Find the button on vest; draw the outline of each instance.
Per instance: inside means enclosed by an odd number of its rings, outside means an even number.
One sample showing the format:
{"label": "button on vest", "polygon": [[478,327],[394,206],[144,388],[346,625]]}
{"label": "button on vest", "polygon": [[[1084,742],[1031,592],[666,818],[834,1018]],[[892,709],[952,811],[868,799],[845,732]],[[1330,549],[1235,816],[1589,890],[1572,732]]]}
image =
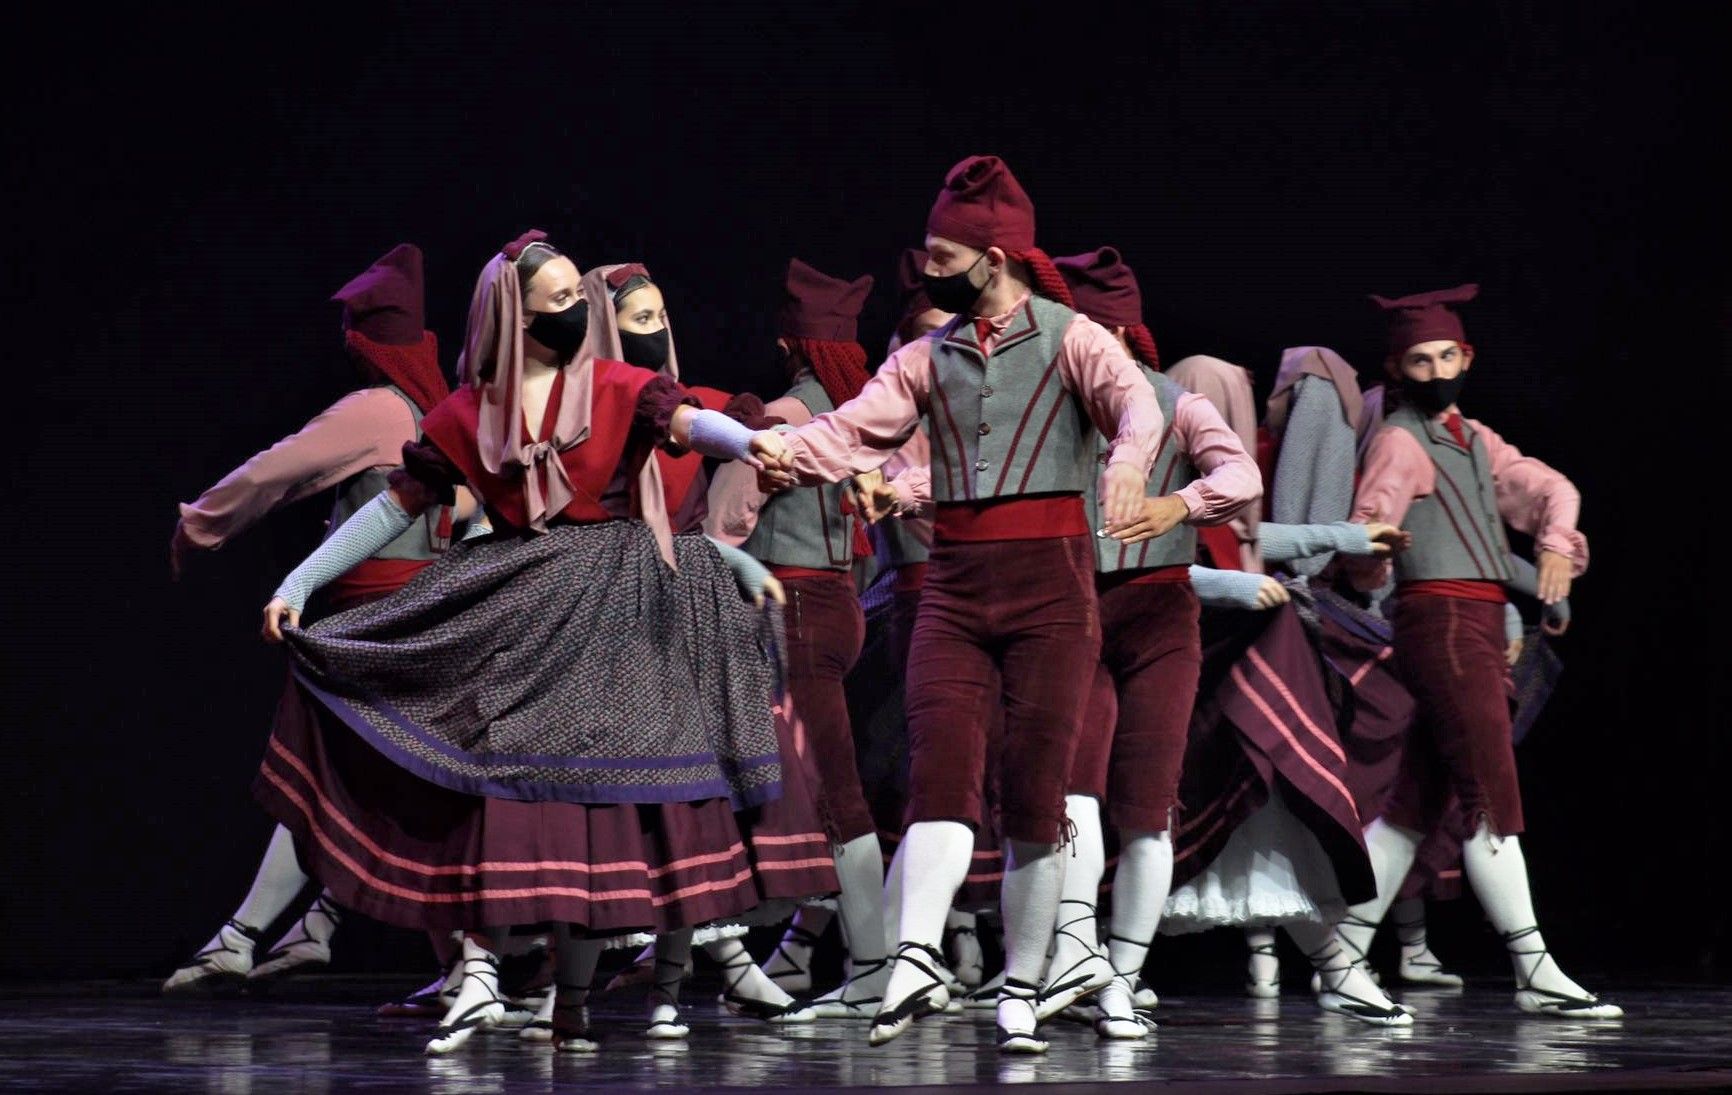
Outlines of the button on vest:
{"label": "button on vest", "polygon": [[983,354],[975,325],[957,320],[932,336],[933,393],[930,401],[933,498],[939,502],[964,501],[1042,493],[1083,493],[1094,477],[1094,428],[1080,399],[1066,388],[1057,364],[1064,336],[1076,313],[1060,304],[1032,296],[1011,319],[989,354]]}
{"label": "button on vest", "polygon": [[1503,520],[1498,510],[1489,452],[1478,430],[1467,434],[1468,448],[1460,447],[1442,425],[1403,405],[1387,416],[1385,426],[1403,429],[1416,439],[1434,464],[1437,482],[1432,494],[1412,501],[1402,526],[1413,534],[1412,546],[1394,557],[1394,571],[1398,581],[1433,580],[1477,580],[1507,582],[1513,578]]}
{"label": "button on vest", "polygon": [[[838,483],[794,489],[768,498],[760,509],[753,533],[742,545],[743,551],[764,562],[782,566],[842,570],[848,570],[853,560],[853,518],[843,512],[844,485]],[[820,383],[810,372],[803,372],[787,395],[803,403],[814,416],[834,410],[834,405]]]}

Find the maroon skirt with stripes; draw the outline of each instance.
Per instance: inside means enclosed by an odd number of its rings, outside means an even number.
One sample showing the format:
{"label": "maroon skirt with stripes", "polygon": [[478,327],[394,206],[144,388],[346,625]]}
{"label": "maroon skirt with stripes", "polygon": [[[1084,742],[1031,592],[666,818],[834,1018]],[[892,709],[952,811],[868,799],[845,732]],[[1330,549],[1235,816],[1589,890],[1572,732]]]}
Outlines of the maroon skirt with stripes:
{"label": "maroon skirt with stripes", "polygon": [[[286,691],[254,789],[257,799],[294,835],[303,867],[343,905],[389,924],[434,931],[564,921],[596,933],[659,932],[739,916],[763,901],[832,894],[838,887],[828,838],[815,818],[812,791],[786,786],[783,798],[737,814],[724,797],[683,803],[593,805],[509,800],[462,794],[426,781],[395,765],[297,687]],[[809,764],[800,756],[797,725],[778,710],[785,781],[809,779]]]}
{"label": "maroon skirt with stripes", "polygon": [[1315,592],[1318,643],[1326,671],[1333,673],[1339,684],[1331,693],[1337,698],[1337,722],[1346,756],[1346,781],[1361,819],[1367,822],[1379,816],[1397,781],[1403,744],[1412,725],[1415,707],[1413,698],[1395,674],[1391,624],[1329,589]]}
{"label": "maroon skirt with stripes", "polygon": [[1292,604],[1266,612],[1210,609],[1202,613],[1203,669],[1184,762],[1179,805],[1173,828],[1175,888],[1196,875],[1221,852],[1235,828],[1259,809],[1272,793],[1282,793],[1287,806],[1317,837],[1334,866],[1344,899],[1351,904],[1374,896],[1375,885],[1352,792],[1347,783],[1348,758],[1337,728],[1319,653]]}

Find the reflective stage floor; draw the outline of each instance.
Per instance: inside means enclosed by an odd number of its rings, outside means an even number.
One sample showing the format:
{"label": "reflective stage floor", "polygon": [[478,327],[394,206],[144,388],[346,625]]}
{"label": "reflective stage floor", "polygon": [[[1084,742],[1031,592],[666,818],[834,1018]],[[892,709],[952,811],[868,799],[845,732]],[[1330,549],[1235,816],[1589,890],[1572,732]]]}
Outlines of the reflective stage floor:
{"label": "reflective stage floor", "polygon": [[795,1091],[942,1086],[968,1091],[1022,1083],[1056,1085],[1054,1091],[1400,1092],[1732,1089],[1732,986],[1610,987],[1602,994],[1626,1007],[1622,1022],[1589,1024],[1524,1018],[1503,985],[1397,994],[1421,1012],[1412,1029],[1382,1031],[1322,1013],[1301,993],[1270,1002],[1225,995],[1164,997],[1155,1013],[1159,1026],[1143,1043],[1102,1043],[1087,1026],[1050,1023],[1051,1053],[1039,1058],[1003,1058],[994,1050],[991,1011],[928,1019],[884,1048],[867,1047],[864,1023],[835,1022],[779,1028],[727,1016],[715,1003],[714,984],[703,980],[686,988],[691,1036],[685,1043],[648,1043],[640,1037],[641,998],[601,998],[595,1012],[605,1045],[596,1056],[558,1055],[499,1032],[479,1036],[454,1056],[431,1059],[420,1052],[431,1020],[378,1019],[372,1006],[417,987],[395,978],[305,977],[261,997],[167,1001],[154,995],[155,983],[107,982],[55,986],[7,985],[0,1008],[0,1091],[157,1091],[250,1093],[419,1090],[433,1092],[619,1091],[634,1088]]}

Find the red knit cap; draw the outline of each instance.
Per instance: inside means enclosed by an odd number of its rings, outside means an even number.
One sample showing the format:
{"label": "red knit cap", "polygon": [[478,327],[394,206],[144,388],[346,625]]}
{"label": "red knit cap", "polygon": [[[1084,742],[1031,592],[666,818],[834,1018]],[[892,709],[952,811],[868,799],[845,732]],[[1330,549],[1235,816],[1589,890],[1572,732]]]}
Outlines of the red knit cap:
{"label": "red knit cap", "polygon": [[868,274],[850,282],[831,277],[795,257],[790,261],[786,277],[784,301],[778,313],[778,334],[785,338],[846,342],[855,342],[858,317],[875,280]]}
{"label": "red knit cap", "polygon": [[336,292],[331,299],[344,305],[343,325],[345,329],[358,332],[374,342],[390,345],[414,345],[421,342],[424,330],[423,252],[412,244],[404,243],[397,246]]}
{"label": "red knit cap", "polygon": [[1478,284],[1466,284],[1454,288],[1423,293],[1392,299],[1374,295],[1370,298],[1386,315],[1388,323],[1388,351],[1391,356],[1400,356],[1413,346],[1429,341],[1450,340],[1460,343],[1466,341],[1462,320],[1452,306],[1472,300],[1478,295]]}
{"label": "red knit cap", "polygon": [[1142,299],[1134,272],[1115,248],[1108,246],[1087,253],[1053,258],[1053,262],[1071,291],[1077,310],[1096,322],[1109,328],[1134,326],[1142,323]]}
{"label": "red knit cap", "polygon": [[1011,254],[1035,248],[1035,219],[1031,199],[1002,161],[996,156],[969,156],[951,169],[928,217],[927,232],[979,250],[996,246]]}

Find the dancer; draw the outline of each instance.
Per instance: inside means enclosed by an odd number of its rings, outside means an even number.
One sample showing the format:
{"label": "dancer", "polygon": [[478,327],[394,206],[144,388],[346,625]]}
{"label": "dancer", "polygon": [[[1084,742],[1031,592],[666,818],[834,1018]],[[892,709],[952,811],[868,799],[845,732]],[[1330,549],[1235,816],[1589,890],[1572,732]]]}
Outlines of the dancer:
{"label": "dancer", "polygon": [[[1187,570],[1196,556],[1194,526],[1220,524],[1260,498],[1262,485],[1256,463],[1210,402],[1159,373],[1158,349],[1143,320],[1141,295],[1134,272],[1114,247],[1053,260],[1073,292],[1078,311],[1111,330],[1152,384],[1167,425],[1148,484],[1142,519],[1119,541],[1097,536],[1095,562],[1103,645],[1071,774],[1065,812],[1076,829],[1064,876],[1056,941],[1039,1014],[1044,1019],[1060,1010],[1047,1001],[1074,998],[1073,988],[1099,992],[1096,1031],[1102,1038],[1137,1039],[1147,1030],[1132,1001],[1170,886],[1173,850],[1168,832],[1200,666],[1199,605]],[[1100,804],[1104,803],[1117,836],[1119,852],[1106,954],[1099,953],[1095,900],[1106,866]],[[1090,525],[1101,527],[1099,500],[1090,491]]]}
{"label": "dancer", "polygon": [[[1229,925],[1246,931],[1252,950],[1252,995],[1274,995],[1275,926],[1286,928],[1321,975],[1319,1003],[1324,1009],[1377,1025],[1410,1025],[1412,1017],[1344,956],[1330,929],[1349,897],[1370,890],[1372,880],[1323,658],[1313,632],[1311,599],[1303,583],[1284,584],[1261,574],[1266,554],[1276,562],[1332,551],[1388,553],[1401,539],[1394,526],[1270,523],[1243,512],[1233,522],[1233,536],[1207,545],[1217,568],[1192,571],[1205,611],[1202,683],[1185,756],[1175,854],[1177,885],[1168,901],[1160,930],[1171,935]],[[1253,400],[1248,372],[1218,359],[1198,356],[1176,363],[1169,374],[1210,397],[1243,440],[1255,437]],[[1290,590],[1305,597],[1306,616],[1291,603]],[[1314,461],[1296,443],[1287,455]],[[1350,432],[1343,448],[1351,464]],[[1276,482],[1292,481],[1277,468]]]}
{"label": "dancer", "polygon": [[[1567,977],[1546,948],[1535,917],[1519,835],[1524,827],[1505,692],[1504,583],[1512,579],[1504,523],[1536,538],[1539,600],[1550,605],[1563,599],[1588,562],[1587,540],[1575,529],[1580,494],[1562,474],[1519,451],[1481,423],[1461,416],[1456,403],[1475,358],[1456,307],[1478,296],[1475,285],[1393,299],[1373,297],[1388,322],[1388,373],[1400,396],[1369,445],[1356,495],[1355,518],[1398,523],[1413,536],[1413,548],[1394,560],[1397,604],[1393,613],[1397,666],[1418,704],[1418,720],[1405,746],[1401,781],[1385,813],[1365,831],[1377,875],[1377,898],[1354,907],[1338,933],[1363,954],[1370,934],[1357,923],[1377,925],[1391,904],[1421,842],[1427,801],[1451,790],[1461,798],[1461,852],[1467,880],[1510,955],[1516,982],[1516,1004],[1523,1012],[1564,1018],[1609,1019],[1623,1015]],[[1378,589],[1389,577],[1386,563],[1358,567],[1355,577],[1360,589]]]}
{"label": "dancer", "polygon": [[[398,244],[330,298],[341,306],[344,352],[368,386],[350,393],[294,434],[252,457],[191,503],[183,504],[170,548],[171,567],[177,579],[197,552],[216,551],[273,511],[330,488],[338,493],[329,524],[332,532],[386,487],[386,475],[400,463],[402,446],[418,439],[420,418],[449,393],[438,362],[436,337],[424,327],[423,255],[414,244]],[[308,885],[286,828],[276,827],[245,900],[206,945],[162,984],[164,994],[200,992],[258,982],[325,965],[330,961],[330,940],[343,916],[328,891],[322,891],[279,941],[261,956],[254,954],[263,930],[279,919]],[[390,594],[431,562],[449,531],[439,526],[449,513],[442,510],[419,523],[338,578],[327,592],[326,606],[334,611]],[[474,510],[465,490],[464,518]]]}
{"label": "dancer", "polygon": [[[925,419],[878,473],[856,478],[881,560],[892,573],[887,629],[895,682],[885,703],[893,709],[882,723],[890,736],[885,740],[862,740],[861,771],[882,844],[888,856],[885,883],[886,926],[889,946],[896,946],[904,859],[901,853],[908,788],[908,749],[905,678],[908,653],[932,544],[929,420]],[[989,774],[969,868],[946,916],[942,949],[950,965],[934,967],[951,992],[951,1007],[995,1008],[1002,970],[987,984],[981,932],[995,932],[1003,869],[1002,843],[994,823],[998,789]],[[889,342],[888,353],[941,328],[955,317],[932,306],[922,275],[928,256],[923,248],[907,248],[898,262],[898,284],[901,318]],[[986,770],[995,774],[1002,721],[995,706],[988,730]],[[877,682],[855,680],[850,689],[872,694]],[[773,964],[790,941],[786,936]]]}
{"label": "dancer", "polygon": [[[513,242],[486,264],[475,286],[461,367],[465,384],[423,421],[424,442],[404,448],[404,467],[381,494],[288,577],[264,612],[267,639],[287,639],[299,686],[284,702],[255,790],[295,837],[301,857],[345,905],[403,926],[463,930],[464,983],[426,1049],[445,1054],[500,1018],[496,944],[502,924],[557,924],[554,1043],[564,1049],[594,1050],[583,1002],[598,946],[588,936],[671,931],[738,916],[768,897],[796,899],[835,887],[829,861],[802,854],[802,843],[756,844],[743,835],[734,812],[777,800],[784,776],[769,702],[772,675],[732,581],[706,580],[710,612],[696,612],[676,570],[654,446],[669,441],[720,458],[755,459],[753,434],[721,413],[699,409],[675,380],[598,356],[587,337],[589,299],[600,291],[536,230]],[[308,593],[452,494],[465,482],[485,503],[494,535],[458,544],[396,595],[301,629],[298,618]]]}
{"label": "dancer", "polygon": [[[967,871],[974,827],[980,824],[986,731],[993,705],[1002,702],[1005,726],[999,810],[1007,849],[1003,899],[1008,973],[997,1009],[999,1047],[1006,1052],[1044,1052],[1034,1016],[1038,984],[1056,916],[1063,867],[1056,853],[1064,826],[1064,787],[1099,643],[1090,533],[1082,494],[1099,473],[1107,532],[1116,534],[1138,519],[1163,422],[1153,391],[1110,332],[1070,310],[1064,281],[1035,243],[1033,204],[1001,160],[977,155],[953,167],[928,218],[926,282],[930,300],[958,317],[940,331],[897,350],[854,400],[788,434],[760,433],[756,443],[774,471],[807,482],[832,481],[879,467],[910,436],[924,413],[932,414],[935,541],[915,629],[908,681],[911,771],[899,944],[889,985],[868,1037],[882,1045],[918,1018],[946,1008],[950,994],[936,971],[946,913]],[[1114,438],[1104,471],[1097,463],[1091,425]]]}
{"label": "dancer", "polygon": [[[678,979],[690,973],[690,957],[682,966],[666,959],[667,954],[692,951],[694,943],[721,966],[725,982],[721,1000],[731,1013],[779,1023],[809,1022],[816,1017],[760,972],[743,944],[745,924],[705,925],[688,940],[675,935],[657,938],[645,947],[633,964],[610,981],[604,992],[641,984],[650,986],[651,1017],[645,1033],[654,1038],[678,1037],[685,1031],[678,1015]],[[660,288],[644,265],[634,263],[602,266],[591,271],[596,296],[605,296],[612,307],[597,310],[593,340],[599,355],[680,379],[680,368],[667,306]],[[717,552],[738,578],[742,592],[760,609],[769,601],[779,607],[785,603],[784,589],[762,564],[737,548],[703,536],[701,525],[708,512],[709,477],[701,453],[673,454],[662,448],[655,451],[674,535],[675,556],[684,575],[714,571],[708,557]],[[785,791],[784,798],[813,799],[818,783],[808,761],[794,745],[791,721],[779,707],[777,725],[786,781],[796,775],[803,787]],[[755,396],[736,396],[711,388],[691,386],[689,390],[708,408],[753,421],[764,419],[764,404]],[[762,809],[752,835],[777,835],[784,807],[773,802]],[[525,1037],[539,1041],[551,1036],[551,1008]],[[702,612],[708,595],[688,579],[685,587],[694,593],[692,610]]]}
{"label": "dancer", "polygon": [[[932,544],[929,420],[924,420],[900,451],[883,466],[878,490],[863,490],[881,556],[895,573],[892,592],[891,639],[902,683]],[[986,977],[980,932],[994,930],[1003,864],[1001,843],[990,819],[996,808],[996,789],[989,785],[969,870],[946,919],[943,950],[950,962],[948,972],[965,993],[979,988]],[[898,267],[901,318],[889,344],[887,353],[940,329],[955,317],[933,306],[926,292],[923,272],[928,256],[922,247],[903,251]],[[899,686],[896,699],[901,712],[897,778],[879,794],[869,795],[882,840],[900,853],[907,793],[906,692]],[[900,905],[902,856],[892,855],[886,877],[887,932],[892,946],[900,939],[893,919]],[[996,735],[989,732],[988,771],[995,770]],[[983,1005],[996,1006],[996,990]],[[922,504],[915,501],[917,491],[928,499]]]}
{"label": "dancer", "polygon": [[[788,593],[785,611],[791,698],[807,729],[818,766],[824,812],[836,842],[841,927],[851,963],[844,984],[811,1003],[817,1017],[870,1019],[881,1003],[889,972],[883,909],[884,866],[876,829],[861,786],[843,681],[860,655],[866,626],[852,576],[856,519],[843,484],[825,484],[769,495],[760,490],[753,468],[738,463],[718,469],[711,492],[710,534],[766,563]],[[797,258],[789,260],[777,322],[777,345],[791,389],[766,405],[766,413],[796,428],[856,397],[868,379],[865,351],[856,340],[858,316],[874,281],[869,275],[850,281],[833,278]],[[801,909],[785,936],[798,944],[817,938]]]}

